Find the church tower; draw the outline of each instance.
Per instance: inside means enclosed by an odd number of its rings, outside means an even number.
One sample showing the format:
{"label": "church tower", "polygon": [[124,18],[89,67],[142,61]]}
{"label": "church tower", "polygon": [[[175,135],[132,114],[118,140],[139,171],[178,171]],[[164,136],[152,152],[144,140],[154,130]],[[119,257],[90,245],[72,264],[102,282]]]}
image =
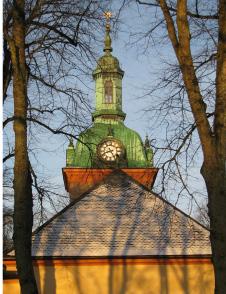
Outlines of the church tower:
{"label": "church tower", "polygon": [[122,109],[122,81],[124,73],[120,66],[118,59],[112,55],[112,43],[110,33],[109,13],[107,16],[107,20],[104,44],[104,55],[98,60],[96,68],[93,72],[93,78],[95,82],[95,110],[92,115],[93,124],[92,127],[81,133],[75,148],[71,141],[66,153],[66,168],[63,169],[64,180],[66,189],[70,194],[72,199],[77,198],[80,194],[100,181],[107,175],[116,169],[121,169],[129,175],[149,188],[152,187],[157,173],[157,169],[153,168],[153,153],[147,137],[143,144],[141,137],[133,130],[125,126],[124,122],[126,115]]}

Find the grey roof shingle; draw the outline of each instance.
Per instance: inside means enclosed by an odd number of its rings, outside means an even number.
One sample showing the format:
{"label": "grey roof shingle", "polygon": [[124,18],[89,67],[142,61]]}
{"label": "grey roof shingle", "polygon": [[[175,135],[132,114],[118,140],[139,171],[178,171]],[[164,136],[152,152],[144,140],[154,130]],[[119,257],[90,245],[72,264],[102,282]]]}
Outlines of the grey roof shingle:
{"label": "grey roof shingle", "polygon": [[33,236],[33,241],[32,256],[75,256],[79,257],[118,256],[192,255],[211,254],[209,239],[209,231],[188,216],[158,196],[149,191],[122,172],[117,172],[110,175],[99,185],[90,191],[84,194],[80,200],[70,205],[45,225],[38,229]]}

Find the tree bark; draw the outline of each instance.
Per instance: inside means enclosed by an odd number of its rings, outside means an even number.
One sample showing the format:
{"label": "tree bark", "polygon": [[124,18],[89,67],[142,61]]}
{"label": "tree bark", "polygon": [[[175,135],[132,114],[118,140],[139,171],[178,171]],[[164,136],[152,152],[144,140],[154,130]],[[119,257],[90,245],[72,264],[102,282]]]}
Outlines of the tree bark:
{"label": "tree bark", "polygon": [[216,79],[216,102],[215,107],[214,128],[215,144],[213,152],[215,155],[212,161],[205,159],[203,166],[203,174],[206,184],[208,192],[209,204],[208,204],[210,220],[210,235],[212,250],[215,275],[215,294],[226,293],[226,227],[225,229],[226,221],[226,0],[219,0],[219,18],[218,25],[219,29],[218,34],[217,62]]}
{"label": "tree bark", "polygon": [[24,0],[15,0],[13,4],[13,38],[10,38],[9,42],[13,71],[13,85],[14,107],[14,116],[15,152],[14,175],[14,244],[18,274],[22,293],[24,294],[28,294],[38,293],[33,269],[31,253],[31,241],[33,220],[32,201],[32,181],[30,173],[29,161],[27,147],[27,126],[26,122],[27,112],[27,77],[25,53],[25,25],[24,4]]}
{"label": "tree bark", "polygon": [[218,153],[216,157],[212,155],[212,159],[204,162],[201,171],[206,183],[208,194],[208,212],[210,219],[210,238],[212,250],[212,254],[215,276],[215,294],[222,294],[226,293],[226,280],[225,276],[226,270],[226,231],[225,227],[226,221],[226,187],[225,164],[223,158],[219,158],[219,154]]}

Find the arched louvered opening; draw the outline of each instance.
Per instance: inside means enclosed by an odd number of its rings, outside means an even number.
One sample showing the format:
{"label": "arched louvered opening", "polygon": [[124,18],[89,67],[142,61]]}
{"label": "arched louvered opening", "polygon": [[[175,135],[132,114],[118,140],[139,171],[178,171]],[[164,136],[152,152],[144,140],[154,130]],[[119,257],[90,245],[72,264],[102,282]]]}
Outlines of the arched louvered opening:
{"label": "arched louvered opening", "polygon": [[104,99],[104,103],[110,104],[113,103],[113,84],[111,80],[107,80],[105,83],[104,87],[105,93]]}

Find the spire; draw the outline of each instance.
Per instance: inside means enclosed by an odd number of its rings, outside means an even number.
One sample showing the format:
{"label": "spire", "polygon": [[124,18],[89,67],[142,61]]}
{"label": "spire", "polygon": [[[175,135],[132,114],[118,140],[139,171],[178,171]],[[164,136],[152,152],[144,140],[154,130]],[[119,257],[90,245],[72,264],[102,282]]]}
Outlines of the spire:
{"label": "spire", "polygon": [[111,45],[110,28],[110,20],[112,13],[108,11],[103,14],[106,19],[106,31],[104,43],[104,54],[98,60],[96,68],[93,72],[93,77],[96,84],[96,88],[95,92],[96,96],[96,104],[95,111],[93,114],[93,121],[98,122],[105,123],[111,121],[116,122],[120,121],[120,122],[124,121],[126,114],[122,110],[122,79],[124,73],[120,67],[118,59],[111,54],[112,49]]}
{"label": "spire", "polygon": [[144,144],[145,148],[150,148],[150,141],[148,137],[148,135],[146,135],[145,142]]}
{"label": "spire", "polygon": [[71,138],[70,137],[69,142],[68,148],[74,148],[73,139]]}
{"label": "spire", "polygon": [[74,164],[75,152],[74,143],[73,145],[73,140],[74,139],[70,138],[68,147],[66,151],[66,166],[73,166]]}
{"label": "spire", "polygon": [[104,52],[108,53],[112,52],[111,42],[110,31],[110,18],[112,17],[112,13],[110,11],[106,11],[105,13],[104,11],[104,15],[106,19],[106,27],[105,38],[104,42],[105,46],[103,50]]}
{"label": "spire", "polygon": [[153,166],[153,151],[151,147],[151,143],[149,138],[147,134],[145,140],[144,144],[144,148],[146,155],[148,161],[151,167]]}

